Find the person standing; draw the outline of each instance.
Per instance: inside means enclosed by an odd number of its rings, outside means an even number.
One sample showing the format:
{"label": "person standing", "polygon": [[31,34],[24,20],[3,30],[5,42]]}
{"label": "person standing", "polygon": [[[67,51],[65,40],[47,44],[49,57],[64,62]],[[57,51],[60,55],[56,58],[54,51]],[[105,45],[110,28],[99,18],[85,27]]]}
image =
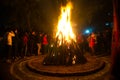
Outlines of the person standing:
{"label": "person standing", "polygon": [[39,34],[38,32],[36,43],[37,41],[37,55],[40,55],[41,53],[41,49],[42,37],[42,33]]}
{"label": "person standing", "polygon": [[11,50],[12,52],[12,38],[16,36],[15,35],[13,31],[12,30],[8,32],[7,33],[7,47],[6,45],[7,49],[7,62],[10,63],[11,63],[12,55]]}
{"label": "person standing", "polygon": [[42,44],[42,54],[46,54],[48,50],[48,43],[47,34],[45,34],[43,35]]}
{"label": "person standing", "polygon": [[92,34],[88,37],[89,48],[90,48],[91,55],[94,55],[95,51],[96,39],[96,35],[94,33],[90,33]]}
{"label": "person standing", "polygon": [[32,31],[29,37],[29,42],[28,43],[29,47],[29,51],[30,55],[36,55],[37,53],[37,49],[36,48],[37,44],[36,39],[36,32],[34,31]]}
{"label": "person standing", "polygon": [[25,56],[23,57],[27,56],[28,48],[28,33],[26,31],[24,35],[23,34],[23,39],[21,40],[23,40],[22,53],[22,57]]}
{"label": "person standing", "polygon": [[13,37],[13,44],[12,48],[13,56],[13,60],[17,60],[19,56],[18,47],[19,43],[18,30],[16,28],[14,32],[15,33],[15,37]]}

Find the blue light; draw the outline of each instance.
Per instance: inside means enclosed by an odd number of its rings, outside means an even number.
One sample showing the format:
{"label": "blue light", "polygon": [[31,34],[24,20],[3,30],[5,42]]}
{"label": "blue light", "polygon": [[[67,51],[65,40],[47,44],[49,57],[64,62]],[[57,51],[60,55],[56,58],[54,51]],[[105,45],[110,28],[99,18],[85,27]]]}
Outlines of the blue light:
{"label": "blue light", "polygon": [[84,35],[88,35],[92,33],[93,32],[93,28],[86,28],[83,32]]}
{"label": "blue light", "polygon": [[89,30],[85,30],[85,33],[88,34],[91,32]]}
{"label": "blue light", "polygon": [[107,23],[105,23],[106,26],[110,26],[109,25],[108,21]]}

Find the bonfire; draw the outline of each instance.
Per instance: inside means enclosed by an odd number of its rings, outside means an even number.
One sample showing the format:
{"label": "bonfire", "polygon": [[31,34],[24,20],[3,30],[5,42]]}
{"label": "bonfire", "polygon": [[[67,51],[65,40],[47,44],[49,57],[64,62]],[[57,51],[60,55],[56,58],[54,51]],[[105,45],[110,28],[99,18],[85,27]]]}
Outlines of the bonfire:
{"label": "bonfire", "polygon": [[81,51],[76,41],[76,37],[72,29],[71,18],[71,11],[73,7],[71,2],[68,2],[65,6],[61,6],[61,14],[60,14],[58,22],[56,35],[56,39],[54,43],[50,44],[51,45],[49,49],[48,54],[45,58],[43,62],[44,65],[68,65],[80,63],[85,63],[86,61],[86,60],[83,55],[83,53],[81,53]]}

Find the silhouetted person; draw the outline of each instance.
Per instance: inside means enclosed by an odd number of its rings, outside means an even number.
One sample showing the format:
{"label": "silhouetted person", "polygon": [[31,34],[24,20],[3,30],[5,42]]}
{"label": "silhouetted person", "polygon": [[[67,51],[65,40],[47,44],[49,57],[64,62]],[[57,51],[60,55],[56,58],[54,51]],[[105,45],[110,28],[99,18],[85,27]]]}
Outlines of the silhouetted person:
{"label": "silhouetted person", "polygon": [[40,49],[41,51],[42,40],[42,33],[38,33],[36,37],[37,39],[36,38],[37,46],[37,55],[40,55],[41,53]]}
{"label": "silhouetted person", "polygon": [[28,33],[26,31],[22,38],[22,49],[21,56],[23,57],[27,56],[28,50]]}
{"label": "silhouetted person", "polygon": [[19,40],[18,31],[16,28],[14,32],[15,33],[15,37],[13,37],[13,44],[12,48],[13,58],[14,60],[18,58],[19,56],[18,48],[19,44]]}

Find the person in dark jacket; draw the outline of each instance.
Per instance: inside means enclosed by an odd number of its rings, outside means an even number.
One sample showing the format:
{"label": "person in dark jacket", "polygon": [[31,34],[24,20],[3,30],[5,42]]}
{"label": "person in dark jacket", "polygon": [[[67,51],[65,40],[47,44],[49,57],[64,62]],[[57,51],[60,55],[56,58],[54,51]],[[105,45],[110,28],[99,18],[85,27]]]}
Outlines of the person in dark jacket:
{"label": "person in dark jacket", "polygon": [[13,44],[12,48],[13,60],[14,60],[18,59],[19,55],[18,49],[19,43],[18,30],[16,28],[14,32],[15,33],[15,37],[13,37]]}
{"label": "person in dark jacket", "polygon": [[37,41],[36,39],[37,45],[37,55],[40,55],[41,54],[41,50],[42,38],[42,33],[38,33],[36,37],[37,37]]}

